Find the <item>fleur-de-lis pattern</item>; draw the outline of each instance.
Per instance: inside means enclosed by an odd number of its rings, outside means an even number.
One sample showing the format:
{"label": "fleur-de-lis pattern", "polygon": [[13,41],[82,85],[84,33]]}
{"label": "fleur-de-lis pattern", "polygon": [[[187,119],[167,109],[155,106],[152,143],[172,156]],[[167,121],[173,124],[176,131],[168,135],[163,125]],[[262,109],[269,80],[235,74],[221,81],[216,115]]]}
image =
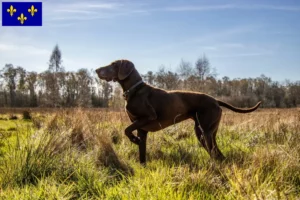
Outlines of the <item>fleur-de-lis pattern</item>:
{"label": "fleur-de-lis pattern", "polygon": [[16,11],[16,10],[13,6],[12,4],[9,8],[8,10],[7,8],[7,12],[11,15],[9,16],[13,16],[13,15]]}
{"label": "fleur-de-lis pattern", "polygon": [[33,6],[35,5],[32,5],[31,8],[28,9],[28,13],[29,11],[33,17],[35,13],[39,11]]}
{"label": "fleur-de-lis pattern", "polygon": [[2,24],[4,26],[42,26],[42,2],[2,2],[2,11],[3,15]]}
{"label": "fleur-de-lis pattern", "polygon": [[28,17],[24,16],[23,12],[18,18],[18,19],[22,25],[23,24],[25,23],[23,22],[27,20],[27,18]]}

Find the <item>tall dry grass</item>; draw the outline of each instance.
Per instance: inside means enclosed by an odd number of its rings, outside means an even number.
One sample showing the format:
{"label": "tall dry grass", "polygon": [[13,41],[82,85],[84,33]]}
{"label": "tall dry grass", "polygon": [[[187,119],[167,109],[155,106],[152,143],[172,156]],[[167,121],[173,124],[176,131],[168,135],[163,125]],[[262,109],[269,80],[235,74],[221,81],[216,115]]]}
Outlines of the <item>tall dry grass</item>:
{"label": "tall dry grass", "polygon": [[155,133],[149,133],[147,152],[148,165],[144,168],[138,164],[138,148],[129,141],[123,133],[129,121],[125,113],[105,110],[99,111],[80,109],[67,109],[49,113],[44,112],[32,114],[32,126],[28,129],[18,129],[2,148],[4,152],[0,158],[0,197],[7,199],[114,199],[262,199],[298,199],[300,191],[300,109],[265,109],[249,114],[239,114],[224,110],[222,120],[217,137],[217,141],[221,150],[227,158],[224,162],[220,163],[211,160],[208,155],[199,144],[193,131],[193,121],[184,122]]}

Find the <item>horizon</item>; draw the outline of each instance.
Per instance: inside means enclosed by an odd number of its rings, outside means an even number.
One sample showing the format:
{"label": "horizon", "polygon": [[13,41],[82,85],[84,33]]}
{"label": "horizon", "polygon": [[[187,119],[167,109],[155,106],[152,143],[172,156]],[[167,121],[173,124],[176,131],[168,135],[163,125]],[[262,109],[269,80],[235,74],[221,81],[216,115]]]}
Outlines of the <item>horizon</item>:
{"label": "horizon", "polygon": [[2,69],[7,64],[20,66],[29,71],[41,72],[48,69],[48,62],[54,46],[58,44],[62,52],[63,65],[66,71],[76,71],[81,68],[94,69],[100,66],[106,65],[117,59],[127,59],[132,61],[140,73],[144,75],[148,71],[157,72],[162,64],[169,70],[176,72],[181,59],[194,64],[198,58],[205,54],[213,68],[217,70],[218,80],[227,75],[230,79],[239,78],[257,78],[263,74],[275,81],[283,82],[287,79],[293,81],[299,81],[300,67],[300,24],[296,22],[300,17],[300,2],[288,1],[246,1],[240,2],[236,0],[229,2],[223,0],[213,1],[188,1],[176,0],[172,2],[155,0],[141,2],[134,0],[95,1],[91,0],[84,1],[55,0],[43,2],[43,27],[0,27],[0,65]]}

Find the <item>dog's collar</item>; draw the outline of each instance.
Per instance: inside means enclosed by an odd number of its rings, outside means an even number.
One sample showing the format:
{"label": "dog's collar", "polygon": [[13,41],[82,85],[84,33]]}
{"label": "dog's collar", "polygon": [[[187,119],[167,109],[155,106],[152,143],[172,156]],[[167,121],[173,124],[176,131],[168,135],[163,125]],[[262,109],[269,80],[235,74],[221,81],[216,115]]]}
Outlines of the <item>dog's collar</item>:
{"label": "dog's collar", "polygon": [[143,80],[142,80],[138,82],[132,86],[127,90],[123,92],[123,96],[125,100],[129,100],[130,96],[137,91],[138,88],[139,90],[138,86],[140,86],[143,82]]}

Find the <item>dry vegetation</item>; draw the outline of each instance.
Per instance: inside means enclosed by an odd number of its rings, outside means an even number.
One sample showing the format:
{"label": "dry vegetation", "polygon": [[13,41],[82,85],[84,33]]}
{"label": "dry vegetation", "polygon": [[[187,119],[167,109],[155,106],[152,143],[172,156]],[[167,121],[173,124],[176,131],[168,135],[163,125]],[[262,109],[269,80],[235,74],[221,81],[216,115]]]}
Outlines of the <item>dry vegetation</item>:
{"label": "dry vegetation", "polygon": [[0,151],[0,199],[297,199],[300,195],[300,109],[265,109],[249,114],[237,114],[230,111],[224,111],[222,122],[217,137],[218,143],[221,150],[227,158],[222,164],[212,161],[204,150],[200,147],[194,134],[192,120],[181,123],[159,132],[149,134],[147,150],[148,166],[143,168],[138,162],[138,148],[125,137],[122,130],[129,124],[127,116],[122,112],[103,110],[69,109],[52,112],[48,112],[41,110],[31,112],[31,119],[23,120],[21,112],[16,115],[18,120],[9,120],[11,113],[1,114],[0,125],[1,146]]}

